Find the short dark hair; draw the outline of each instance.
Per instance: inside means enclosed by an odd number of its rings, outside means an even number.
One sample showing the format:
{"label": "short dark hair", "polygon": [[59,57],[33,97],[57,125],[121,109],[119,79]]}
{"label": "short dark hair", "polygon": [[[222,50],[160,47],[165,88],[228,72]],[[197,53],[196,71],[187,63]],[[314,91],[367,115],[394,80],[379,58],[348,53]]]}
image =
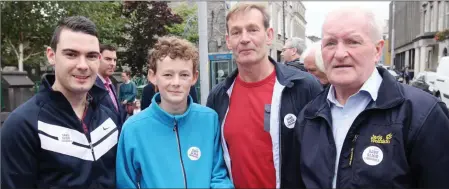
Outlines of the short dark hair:
{"label": "short dark hair", "polygon": [[98,38],[98,35],[96,25],[89,19],[83,16],[71,16],[73,17],[68,17],[63,19],[58,22],[58,25],[54,31],[50,44],[51,48],[56,51],[57,46],[61,32],[64,29],[68,29],[75,32],[80,32],[94,36]]}
{"label": "short dark hair", "polygon": [[101,44],[100,47],[100,52],[101,54],[104,50],[115,51],[116,51],[116,47],[110,44]]}
{"label": "short dark hair", "polygon": [[128,77],[131,75],[131,71],[127,70],[126,70],[121,73],[125,73]]}

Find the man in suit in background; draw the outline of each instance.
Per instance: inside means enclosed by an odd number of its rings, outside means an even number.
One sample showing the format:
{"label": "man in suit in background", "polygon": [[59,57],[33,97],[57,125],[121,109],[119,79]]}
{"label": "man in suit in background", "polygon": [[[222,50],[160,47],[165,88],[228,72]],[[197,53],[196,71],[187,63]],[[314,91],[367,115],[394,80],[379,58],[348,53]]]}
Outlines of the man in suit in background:
{"label": "man in suit in background", "polygon": [[101,58],[96,81],[95,85],[99,86],[99,87],[108,91],[108,95],[101,100],[101,104],[109,108],[115,112],[121,120],[120,120],[122,124],[126,118],[126,113],[124,109],[120,106],[120,102],[118,100],[118,95],[117,91],[110,78],[113,74],[116,68],[117,57],[116,52],[116,48],[111,45],[101,44],[100,47]]}

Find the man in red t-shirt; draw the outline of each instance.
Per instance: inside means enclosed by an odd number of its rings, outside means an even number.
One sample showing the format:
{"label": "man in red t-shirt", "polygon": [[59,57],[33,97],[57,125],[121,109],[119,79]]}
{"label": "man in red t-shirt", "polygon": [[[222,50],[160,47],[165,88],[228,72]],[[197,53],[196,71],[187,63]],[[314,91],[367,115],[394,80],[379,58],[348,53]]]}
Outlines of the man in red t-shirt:
{"label": "man in red t-shirt", "polygon": [[296,121],[296,117],[304,106],[321,91],[321,87],[316,79],[308,73],[277,63],[268,56],[268,47],[272,42],[274,34],[273,29],[269,27],[269,15],[263,5],[246,3],[242,2],[235,5],[228,13],[226,18],[227,28],[226,42],[228,47],[233,53],[237,66],[237,70],[223,82],[217,85],[209,95],[207,105],[218,112],[222,129],[222,137],[224,156],[231,177],[236,188],[278,188],[282,187],[297,188],[302,186],[297,161],[300,157],[298,147],[294,140],[293,128]]}

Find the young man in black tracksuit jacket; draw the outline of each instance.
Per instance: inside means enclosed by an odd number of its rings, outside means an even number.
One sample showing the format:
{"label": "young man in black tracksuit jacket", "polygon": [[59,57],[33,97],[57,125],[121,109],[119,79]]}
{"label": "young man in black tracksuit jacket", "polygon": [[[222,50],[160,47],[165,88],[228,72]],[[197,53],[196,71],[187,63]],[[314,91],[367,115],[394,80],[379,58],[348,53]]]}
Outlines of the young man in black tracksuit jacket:
{"label": "young man in black tracksuit jacket", "polygon": [[95,81],[99,63],[99,44],[94,23],[84,17],[70,17],[63,20],[55,31],[51,45],[47,50],[47,57],[50,63],[55,66],[55,75],[47,75],[43,77],[41,89],[36,95],[13,111],[5,122],[1,130],[1,164],[1,188],[115,188],[115,171],[117,144],[120,129],[117,116],[107,108],[99,104],[98,100],[107,95],[106,91],[93,85]]}

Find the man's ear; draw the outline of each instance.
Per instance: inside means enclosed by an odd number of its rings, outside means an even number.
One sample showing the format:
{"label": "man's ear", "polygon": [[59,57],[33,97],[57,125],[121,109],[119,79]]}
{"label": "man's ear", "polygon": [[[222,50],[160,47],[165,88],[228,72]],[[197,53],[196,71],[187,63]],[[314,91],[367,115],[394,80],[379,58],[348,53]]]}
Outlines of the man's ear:
{"label": "man's ear", "polygon": [[154,71],[150,69],[148,72],[148,76],[149,80],[153,85],[157,86],[156,76],[154,72],[152,72]]}
{"label": "man's ear", "polygon": [[384,42],[385,44],[384,40],[379,40],[376,44],[375,48],[376,50],[376,62],[379,60],[382,55],[382,50],[384,46]]}
{"label": "man's ear", "polygon": [[232,47],[229,40],[231,40],[229,38],[229,34],[228,33],[225,35],[226,43],[228,50],[232,50]]}
{"label": "man's ear", "polygon": [[298,54],[299,56],[301,55],[297,53],[297,48],[292,48],[292,49],[294,52],[293,51],[294,55]]}
{"label": "man's ear", "polygon": [[56,62],[55,60],[55,56],[56,52],[54,51],[53,50],[51,47],[47,47],[46,52],[47,59],[50,64],[50,65],[54,66]]}
{"label": "man's ear", "polygon": [[273,28],[269,27],[271,28],[267,28],[266,32],[267,34],[266,38],[267,37],[266,45],[268,46],[271,46],[274,38],[274,32]]}

